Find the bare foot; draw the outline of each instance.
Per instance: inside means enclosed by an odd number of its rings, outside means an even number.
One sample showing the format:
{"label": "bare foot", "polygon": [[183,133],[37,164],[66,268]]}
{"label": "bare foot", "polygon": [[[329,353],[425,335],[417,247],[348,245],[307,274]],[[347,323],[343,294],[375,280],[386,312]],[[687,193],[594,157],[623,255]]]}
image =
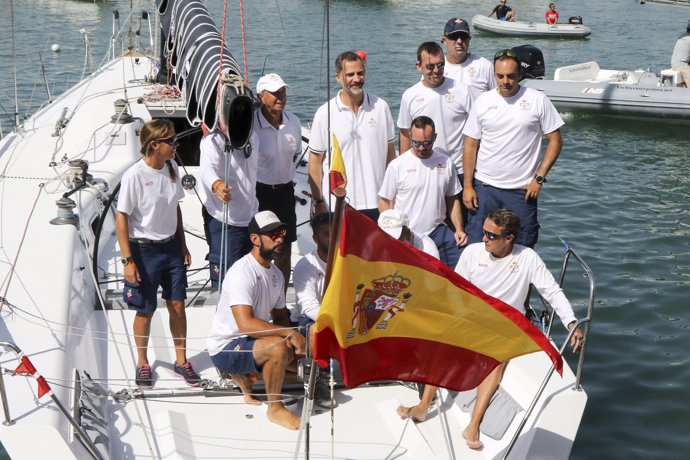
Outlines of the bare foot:
{"label": "bare foot", "polygon": [[269,404],[269,410],[267,414],[268,420],[291,430],[299,430],[301,419],[290,412],[282,404],[276,403]]}
{"label": "bare foot", "polygon": [[420,404],[415,406],[409,407],[399,406],[397,409],[397,413],[403,420],[408,418],[412,418],[415,423],[420,423],[425,421],[427,417],[427,410],[420,407]]}
{"label": "bare foot", "polygon": [[468,428],[466,428],[462,433],[462,437],[464,438],[466,442],[468,447],[473,450],[479,450],[483,449],[484,445],[483,444],[478,438],[479,437],[477,434],[477,439],[473,440],[470,439],[470,435],[468,433]]}
{"label": "bare foot", "polygon": [[255,398],[250,394],[246,393],[247,394],[243,394],[244,400],[245,403],[251,405],[258,406],[262,404],[263,403],[259,400]]}

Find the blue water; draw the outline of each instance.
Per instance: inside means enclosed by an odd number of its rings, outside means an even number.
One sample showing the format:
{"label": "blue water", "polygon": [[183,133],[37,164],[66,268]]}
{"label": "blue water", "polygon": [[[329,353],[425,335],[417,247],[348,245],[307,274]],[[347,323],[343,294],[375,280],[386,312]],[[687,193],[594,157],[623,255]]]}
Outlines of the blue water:
{"label": "blue water", "polygon": [[[690,301],[690,129],[648,120],[628,120],[586,116],[565,116],[563,150],[540,197],[541,235],[537,248],[555,273],[564,251],[557,238],[563,235],[590,264],[597,280],[597,303],[583,382],[590,398],[572,455],[574,459],[648,458],[685,459],[690,448],[690,384]],[[420,79],[414,65],[416,47],[423,41],[440,38],[445,20],[458,15],[466,19],[489,10],[494,1],[336,0],[331,2],[331,62],[342,49],[367,50],[367,89],[387,100],[396,118],[402,92]],[[604,68],[660,70],[669,66],[672,47],[690,17],[690,9],[635,4],[633,0],[555,2],[562,18],[579,14],[594,31],[589,40],[530,40],[544,52],[548,75],[560,65],[595,60]],[[66,0],[14,0],[21,114],[28,113],[47,97],[38,65],[38,51],[42,52],[51,91],[58,93],[80,78],[84,59],[81,27],[87,28],[96,62],[104,55],[111,32],[112,7],[121,8],[123,20],[129,1],[96,4]],[[325,51],[322,46],[323,0],[266,0],[245,3],[249,77],[253,86],[262,70],[280,73],[290,86],[289,107],[307,123],[325,98]],[[5,31],[0,47],[0,116],[5,133],[11,127],[4,112],[14,112],[8,0],[1,0],[0,30]],[[472,51],[490,57],[497,50],[529,41],[473,33]],[[509,3],[522,19],[542,20],[548,1],[514,0]],[[226,40],[241,62],[241,44],[236,0],[231,2]],[[223,2],[213,1],[210,8],[220,23]],[[63,50],[56,55],[49,50],[52,43],[59,43]]]}

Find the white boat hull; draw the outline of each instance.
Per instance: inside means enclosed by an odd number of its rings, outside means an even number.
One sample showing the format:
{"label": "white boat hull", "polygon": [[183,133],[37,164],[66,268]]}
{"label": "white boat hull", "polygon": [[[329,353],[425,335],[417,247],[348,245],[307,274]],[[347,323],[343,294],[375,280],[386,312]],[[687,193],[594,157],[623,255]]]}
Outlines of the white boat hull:
{"label": "white boat hull", "polygon": [[472,19],[472,24],[475,30],[501,35],[534,37],[549,38],[585,38],[591,34],[591,29],[581,24],[551,24],[530,22],[514,21],[502,21],[483,15],[475,15]]}

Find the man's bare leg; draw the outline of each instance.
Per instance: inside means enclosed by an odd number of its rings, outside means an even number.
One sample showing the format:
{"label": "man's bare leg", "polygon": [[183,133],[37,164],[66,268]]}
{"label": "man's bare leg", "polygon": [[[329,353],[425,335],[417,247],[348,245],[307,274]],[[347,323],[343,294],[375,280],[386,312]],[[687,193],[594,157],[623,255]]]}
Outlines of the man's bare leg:
{"label": "man's bare leg", "polygon": [[483,444],[479,439],[480,434],[479,427],[485,413],[489,405],[491,399],[501,381],[503,373],[506,363],[501,363],[491,372],[477,388],[477,394],[474,407],[472,413],[470,422],[466,428],[462,431],[462,436],[465,440],[469,448],[475,450],[482,450]]}
{"label": "man's bare leg", "polygon": [[245,403],[252,405],[261,405],[261,401],[253,397],[251,393],[252,382],[250,375],[240,374],[232,374],[231,377],[233,381],[240,389],[242,391]]}
{"label": "man's bare leg", "polygon": [[411,418],[416,422],[424,422],[427,417],[429,408],[437,391],[437,387],[430,385],[425,385],[423,394],[419,404],[411,407],[399,406],[397,409],[397,414],[403,419]]}

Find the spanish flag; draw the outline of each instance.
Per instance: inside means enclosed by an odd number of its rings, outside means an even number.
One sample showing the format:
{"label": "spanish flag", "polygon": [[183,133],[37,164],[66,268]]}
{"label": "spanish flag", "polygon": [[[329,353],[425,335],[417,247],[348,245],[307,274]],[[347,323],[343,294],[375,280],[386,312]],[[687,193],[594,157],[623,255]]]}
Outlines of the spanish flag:
{"label": "spanish flag", "polygon": [[333,134],[332,139],[333,143],[331,161],[331,168],[329,174],[330,193],[332,193],[338,187],[345,187],[347,183],[347,179],[345,167],[340,148],[335,134]]}
{"label": "spanish flag", "polygon": [[370,219],[347,205],[344,212],[339,244],[330,279],[315,325],[315,360],[334,358],[340,362],[345,384],[350,387],[375,380],[398,380],[424,383],[460,391],[474,388],[500,363],[521,355],[543,350],[551,359],[558,372],[562,373],[562,358],[546,337],[517,310],[501,301],[486,294],[434,258],[387,235]]}

